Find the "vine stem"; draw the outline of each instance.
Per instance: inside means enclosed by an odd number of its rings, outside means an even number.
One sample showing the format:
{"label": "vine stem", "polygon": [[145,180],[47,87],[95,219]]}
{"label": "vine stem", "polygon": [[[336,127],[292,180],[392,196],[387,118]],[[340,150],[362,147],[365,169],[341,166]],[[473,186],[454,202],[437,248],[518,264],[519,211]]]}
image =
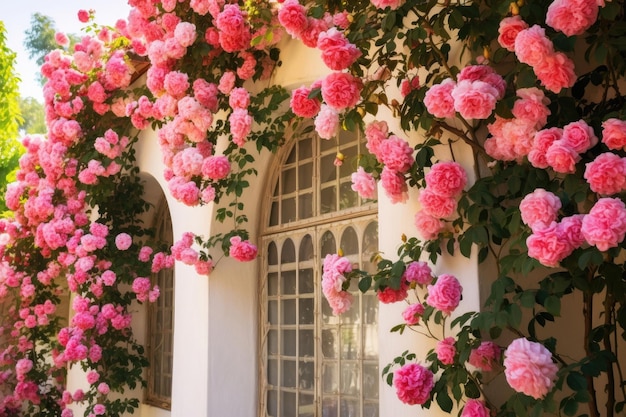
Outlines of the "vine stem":
{"label": "vine stem", "polygon": [[[593,356],[590,344],[592,328],[593,298],[593,294],[590,290],[584,292],[583,308],[584,326],[584,341],[586,356],[589,358]],[[587,388],[590,395],[590,400],[588,404],[590,416],[593,417],[600,417],[600,416],[597,406],[597,400],[593,377],[590,375],[586,375],[587,384]],[[591,279],[594,275],[591,275]]]}
{"label": "vine stem", "polygon": [[[611,341],[611,334],[609,330],[612,328],[613,324],[612,320],[614,311],[615,301],[610,291],[607,288],[604,304],[605,309],[604,314],[605,318],[604,327],[604,333],[603,344],[606,351],[613,352]],[[615,376],[613,366],[610,360],[607,366],[607,379],[606,390],[607,394],[606,411],[607,412],[606,417],[614,417],[615,393]]]}

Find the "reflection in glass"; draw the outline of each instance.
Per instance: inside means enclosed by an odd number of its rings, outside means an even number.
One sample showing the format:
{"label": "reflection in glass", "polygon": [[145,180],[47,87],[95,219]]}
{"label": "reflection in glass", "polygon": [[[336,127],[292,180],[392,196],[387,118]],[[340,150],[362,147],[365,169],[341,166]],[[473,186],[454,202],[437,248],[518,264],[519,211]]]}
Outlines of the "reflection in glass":
{"label": "reflection in glass", "polygon": [[342,326],[341,329],[341,359],[356,359],[359,351],[360,346],[358,326]]}
{"label": "reflection in glass", "polygon": [[378,364],[363,364],[363,390],[364,398],[371,399],[378,399],[379,379]]}
{"label": "reflection in glass", "polygon": [[313,163],[312,162],[308,163],[302,164],[298,167],[298,183],[299,191],[312,187],[313,173]]}
{"label": "reflection in glass", "polygon": [[299,417],[315,417],[315,404],[313,395],[303,394],[301,393],[299,396],[299,405],[298,409],[299,413]]}
{"label": "reflection in glass", "polygon": [[299,152],[298,158],[301,160],[313,157],[312,156],[312,146],[313,142],[311,137],[305,137],[300,140],[298,144]]}
{"label": "reflection in glass", "polygon": [[297,411],[296,400],[296,393],[281,391],[281,416],[292,416],[296,415]]}
{"label": "reflection in glass", "polygon": [[267,394],[267,408],[268,416],[271,417],[277,417],[278,415],[278,395],[277,391],[273,390],[269,390]]}
{"label": "reflection in glass", "polygon": [[338,376],[335,363],[325,363],[323,367],[322,376],[322,393],[337,393],[338,389]]}
{"label": "reflection in glass", "polygon": [[270,323],[273,324],[279,324],[278,303],[276,300],[269,300],[268,303],[268,318]]}
{"label": "reflection in glass", "polygon": [[307,362],[299,361],[299,388],[308,390],[312,390],[314,388],[315,372],[315,362]]}
{"label": "reflection in glass", "polygon": [[351,182],[342,182],[340,186],[340,205],[339,209],[342,210],[349,208],[358,206],[358,195],[352,188]]}
{"label": "reflection in glass", "polygon": [[338,344],[337,331],[336,329],[324,329],[322,332],[322,354],[325,359],[333,359],[337,357]]}
{"label": "reflection in glass", "polygon": [[278,331],[273,329],[271,329],[268,333],[268,354],[272,355],[276,355],[279,353],[278,348]]}
{"label": "reflection in glass", "polygon": [[313,204],[313,197],[312,193],[306,193],[298,195],[298,219],[301,220],[313,217],[313,213],[314,209]]}
{"label": "reflection in glass", "polygon": [[330,187],[324,188],[321,191],[321,199],[320,214],[324,214],[336,211],[337,210],[336,205],[337,205],[336,200],[336,189],[335,185]]}

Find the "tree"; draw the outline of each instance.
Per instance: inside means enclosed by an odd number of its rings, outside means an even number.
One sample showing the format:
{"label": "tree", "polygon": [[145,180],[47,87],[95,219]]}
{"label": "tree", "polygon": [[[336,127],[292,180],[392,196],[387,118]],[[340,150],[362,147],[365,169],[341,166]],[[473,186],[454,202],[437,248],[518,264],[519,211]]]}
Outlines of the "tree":
{"label": "tree", "polygon": [[47,129],[44,116],[45,114],[43,104],[34,98],[32,97],[28,97],[24,98],[20,97],[19,101],[19,105],[22,116],[22,120],[19,125],[19,129],[22,133],[29,134],[45,134]]}

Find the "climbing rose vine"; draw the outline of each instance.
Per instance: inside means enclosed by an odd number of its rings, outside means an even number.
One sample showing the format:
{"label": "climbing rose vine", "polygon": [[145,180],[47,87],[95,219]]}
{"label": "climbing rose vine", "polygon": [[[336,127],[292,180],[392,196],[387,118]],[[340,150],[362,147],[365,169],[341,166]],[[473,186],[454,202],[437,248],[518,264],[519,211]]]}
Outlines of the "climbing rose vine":
{"label": "climbing rose vine", "polygon": [[[62,33],[57,37],[60,49],[48,55],[42,68],[48,135],[26,137],[17,180],[7,190],[6,201],[14,216],[0,221],[0,300],[3,307],[0,415],[73,416],[71,403],[85,404],[87,415],[120,415],[139,406],[139,399],[115,396],[142,383],[142,369],[148,365],[130,327],[135,304],[154,301],[160,295],[149,276],[179,261],[194,266],[199,274],[209,274],[222,256],[252,262],[258,253],[246,230],[247,216],[241,198],[255,170],[255,152],[275,151],[286,142],[285,131],[304,132],[310,125],[320,140],[339,140],[342,129],[363,133],[368,151],[360,155],[337,154],[336,165],[354,159],[353,189],[366,199],[374,197],[379,186],[390,203],[405,204],[418,189],[413,231],[407,229],[393,260],[377,256],[377,272],[368,275],[337,253],[325,258],[322,289],[335,315],[351,308],[350,282],[357,279],[360,291],[375,291],[381,303],[407,303],[394,332],[414,331],[434,340],[433,348],[424,358],[406,350],[382,371],[404,403],[452,412],[456,405],[462,416],[617,415],[626,405],[621,357],[626,321],[623,253],[626,230],[625,183],[626,121],[623,95],[626,51],[623,1],[583,0],[527,1],[479,0],[443,3],[402,0],[395,1],[225,2],[217,0],[130,0],[131,13],[113,27],[89,27],[88,34],[70,50]],[[187,233],[168,249],[138,220],[149,211],[134,158],[140,130],[157,129],[169,194],[189,206],[215,203],[217,220],[230,222],[229,232],[209,236]],[[462,313],[464,277],[431,270],[444,253],[471,258],[490,267],[491,290],[481,311]],[[271,75],[288,56],[281,56],[281,46],[292,41],[319,51],[328,75],[289,91],[272,83]],[[550,336],[550,322],[571,321],[561,315],[563,305],[579,303],[582,314],[581,334],[566,342]],[[67,366],[84,368],[87,390],[67,391],[65,384]],[[501,374],[510,388],[505,400],[493,401],[489,384]],[[579,356],[562,353],[568,344],[579,344]],[[472,167],[456,161],[461,154],[474,156]],[[72,315],[58,311],[70,295]],[[77,18],[88,25],[93,13],[82,10]],[[135,79],[146,68],[142,82]]]}

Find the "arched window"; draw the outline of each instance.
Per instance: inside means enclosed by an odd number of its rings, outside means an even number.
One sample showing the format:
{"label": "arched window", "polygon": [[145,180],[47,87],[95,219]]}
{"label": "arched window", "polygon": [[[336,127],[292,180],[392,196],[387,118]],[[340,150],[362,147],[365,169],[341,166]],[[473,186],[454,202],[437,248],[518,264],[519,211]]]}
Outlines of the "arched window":
{"label": "arched window", "polygon": [[375,295],[359,293],[356,281],[351,288],[355,298],[352,308],[342,316],[334,316],[321,291],[322,262],[327,253],[337,253],[339,249],[359,268],[371,270],[370,259],[378,250],[378,235],[375,202],[362,200],[351,189],[351,175],[355,167],[346,160],[340,167],[334,164],[337,150],[348,156],[357,156],[365,144],[357,136],[344,132],[339,150],[333,141],[326,141],[312,135],[298,138],[273,178],[268,219],[263,232],[264,263],[261,292],[261,352],[262,358],[260,415],[275,417],[378,417],[378,385],[380,374],[378,369],[377,302]]}
{"label": "arched window", "polygon": [[[145,403],[165,409],[171,409],[172,374],[173,367],[174,277],[173,268],[167,268],[152,276],[153,284],[160,287],[160,296],[155,302],[148,304],[148,327],[146,352],[150,365],[148,372],[146,396]],[[168,248],[173,245],[172,219],[167,202],[163,194],[157,205],[154,220],[155,237],[157,242]]]}

